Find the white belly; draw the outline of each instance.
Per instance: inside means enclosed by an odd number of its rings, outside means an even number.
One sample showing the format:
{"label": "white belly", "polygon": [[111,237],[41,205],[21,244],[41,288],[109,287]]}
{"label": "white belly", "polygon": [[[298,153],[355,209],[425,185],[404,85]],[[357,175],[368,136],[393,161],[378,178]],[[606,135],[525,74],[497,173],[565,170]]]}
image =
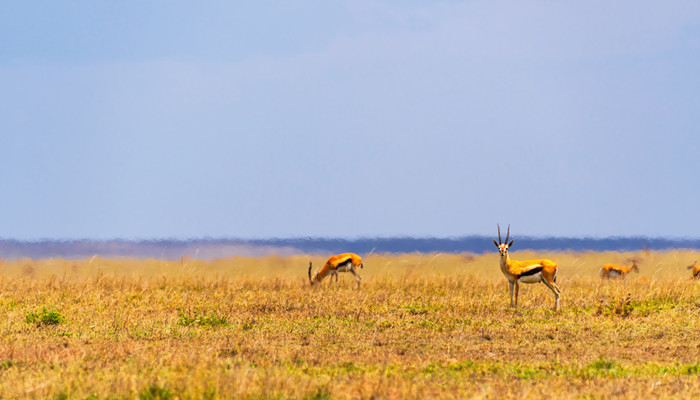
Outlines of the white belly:
{"label": "white belly", "polygon": [[610,278],[618,278],[622,276],[621,272],[617,270],[610,270],[609,275]]}
{"label": "white belly", "polygon": [[528,283],[528,284],[541,282],[543,278],[542,277],[541,273],[537,273],[533,275],[523,276],[522,276],[519,281],[523,283]]}

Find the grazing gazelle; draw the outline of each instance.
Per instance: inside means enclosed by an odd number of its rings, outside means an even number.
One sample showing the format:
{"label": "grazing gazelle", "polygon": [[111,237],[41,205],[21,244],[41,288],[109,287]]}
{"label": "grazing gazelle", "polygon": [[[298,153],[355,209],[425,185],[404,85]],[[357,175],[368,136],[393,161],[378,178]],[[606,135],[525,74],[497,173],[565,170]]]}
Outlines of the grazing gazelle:
{"label": "grazing gazelle", "polygon": [[606,264],[602,266],[601,271],[601,278],[606,279],[623,277],[627,274],[633,270],[638,273],[639,271],[637,264],[637,261],[632,261],[629,266],[623,266],[615,264]]}
{"label": "grazing gazelle", "polygon": [[312,277],[312,264],[310,261],[308,271],[309,281],[312,286],[316,283],[320,283],[327,275],[331,274],[331,283],[333,275],[338,283],[338,272],[351,272],[356,277],[358,289],[360,287],[361,281],[361,276],[356,272],[356,267],[364,268],[360,256],[353,253],[343,253],[330,257],[323,267]]}
{"label": "grazing gazelle", "polygon": [[700,278],[700,265],[699,265],[696,260],[692,265],[688,266],[687,269],[692,270],[692,278],[695,279]]}
{"label": "grazing gazelle", "polygon": [[558,270],[558,266],[555,262],[545,259],[541,259],[522,261],[511,260],[509,256],[508,250],[513,244],[512,240],[508,244],[509,234],[509,225],[505,243],[501,241],[500,226],[498,225],[498,242],[494,242],[500,253],[500,266],[501,270],[509,282],[510,287],[511,307],[517,307],[519,287],[519,282],[531,284],[542,282],[555,294],[555,301],[554,310],[558,311],[561,292],[555,282]]}

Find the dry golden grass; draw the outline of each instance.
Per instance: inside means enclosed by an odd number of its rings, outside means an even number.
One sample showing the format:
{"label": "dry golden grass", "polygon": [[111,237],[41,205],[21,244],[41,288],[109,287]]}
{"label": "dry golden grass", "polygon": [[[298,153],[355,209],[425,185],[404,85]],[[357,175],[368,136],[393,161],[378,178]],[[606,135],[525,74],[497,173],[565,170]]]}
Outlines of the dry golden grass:
{"label": "dry golden grass", "polygon": [[[550,253],[512,252],[515,259],[547,257],[560,263],[559,283],[564,295],[561,312],[552,313],[553,295],[542,285],[523,285],[518,309],[510,309],[508,290],[495,253],[486,255],[416,254],[366,256],[361,290],[356,290],[351,274],[341,274],[340,283],[309,289],[306,274],[309,259],[320,267],[327,257],[277,257],[171,261],[115,259],[7,261],[0,264],[0,398],[147,398],[343,399],[348,398],[700,398],[700,282],[692,281],[686,266],[700,257],[693,251],[625,253]],[[642,271],[623,280],[601,281],[598,268],[606,262],[622,263],[636,257]]]}

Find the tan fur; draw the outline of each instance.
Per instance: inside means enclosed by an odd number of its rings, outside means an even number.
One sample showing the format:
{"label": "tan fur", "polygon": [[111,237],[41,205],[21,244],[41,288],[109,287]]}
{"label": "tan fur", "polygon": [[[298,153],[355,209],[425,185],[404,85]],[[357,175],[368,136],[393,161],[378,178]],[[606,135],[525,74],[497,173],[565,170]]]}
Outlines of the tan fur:
{"label": "tan fur", "polygon": [[692,270],[692,279],[696,279],[700,278],[700,265],[699,265],[696,260],[692,265],[688,266],[687,269]]}
{"label": "tan fur", "polygon": [[[521,261],[511,260],[508,251],[513,242],[508,243],[509,233],[509,228],[505,243],[500,243],[501,239],[499,226],[499,243],[494,240],[494,244],[498,247],[500,256],[499,265],[503,273],[509,281],[511,298],[510,307],[517,307],[519,288],[519,283],[537,283],[542,282],[554,293],[555,299],[554,310],[557,311],[559,307],[561,292],[555,282],[558,270],[558,265],[553,261],[546,259],[540,259]],[[530,275],[528,272],[541,268],[540,271]]]}
{"label": "tan fur", "polygon": [[356,267],[363,268],[361,257],[353,253],[343,253],[330,257],[321,269],[316,274],[312,279],[311,276],[312,265],[310,261],[308,269],[310,283],[312,286],[317,283],[320,283],[327,275],[335,276],[337,284],[338,280],[338,272],[350,272],[356,277],[358,289],[360,287],[361,281],[361,277],[356,271]]}
{"label": "tan fur", "polygon": [[[638,266],[636,261],[634,261],[628,266],[623,266],[615,264],[606,264],[602,266],[601,271],[601,278],[605,279],[609,279],[616,274],[619,274],[620,277],[624,277],[627,274],[633,270],[638,273],[639,271]],[[613,273],[613,275],[610,274]]]}

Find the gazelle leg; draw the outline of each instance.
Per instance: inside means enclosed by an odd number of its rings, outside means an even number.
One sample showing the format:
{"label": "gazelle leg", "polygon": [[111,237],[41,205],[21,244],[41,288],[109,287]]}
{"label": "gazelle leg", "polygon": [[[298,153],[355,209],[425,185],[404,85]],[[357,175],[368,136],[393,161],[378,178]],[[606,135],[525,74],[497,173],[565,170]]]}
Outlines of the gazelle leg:
{"label": "gazelle leg", "polygon": [[555,302],[554,311],[556,311],[559,309],[559,305],[561,292],[556,283],[551,283],[544,279],[541,281],[554,293],[555,297]]}
{"label": "gazelle leg", "polygon": [[515,296],[515,306],[517,309],[518,301],[519,287],[519,283],[517,280],[514,282]]}
{"label": "gazelle leg", "polygon": [[356,278],[357,280],[357,284],[359,290],[361,283],[361,278],[359,274],[357,273],[355,268],[354,265],[351,265],[350,270]]}
{"label": "gazelle leg", "polygon": [[514,307],[513,301],[514,297],[514,282],[510,282],[509,280],[510,290],[510,296],[511,300],[510,305],[511,308]]}
{"label": "gazelle leg", "polygon": [[553,282],[552,284],[553,286],[556,290],[559,295],[561,295],[561,291],[557,284]]}

